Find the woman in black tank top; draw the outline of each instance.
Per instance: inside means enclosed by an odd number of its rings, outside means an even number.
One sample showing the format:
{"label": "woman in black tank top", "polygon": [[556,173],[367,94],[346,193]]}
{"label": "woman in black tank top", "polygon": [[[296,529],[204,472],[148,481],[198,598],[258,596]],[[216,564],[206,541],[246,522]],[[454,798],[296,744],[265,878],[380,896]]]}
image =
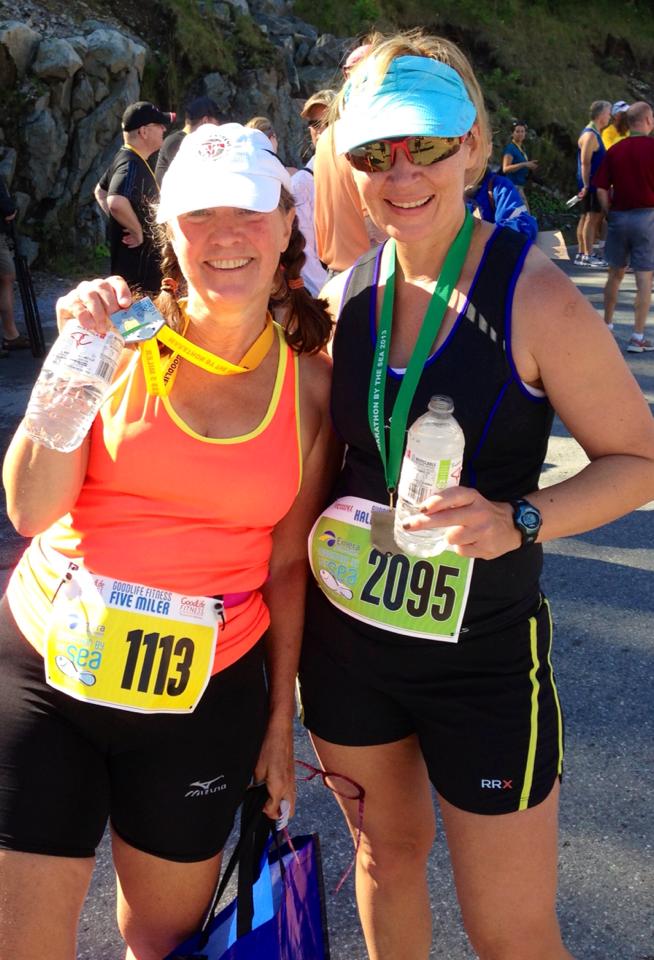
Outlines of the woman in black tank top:
{"label": "woman in black tank top", "polygon": [[[323,767],[355,779],[365,790],[365,812],[357,872],[358,904],[370,957],[427,960],[432,932],[424,870],[435,830],[430,781],[437,789],[466,930],[479,957],[560,960],[572,957],[562,943],[555,912],[557,807],[562,760],[562,719],[551,666],[549,610],[539,588],[543,541],[585,531],[614,519],[654,496],[654,427],[646,404],[599,317],[562,273],[517,234],[475,221],[462,265],[407,407],[407,426],[425,411],[432,394],[448,394],[466,438],[461,482],[427,498],[408,528],[445,530],[448,560],[413,561],[375,549],[375,514],[391,504],[397,479],[391,468],[392,418],[401,416],[398,395],[441,272],[467,228],[463,192],[485,169],[491,141],[481,92],[468,61],[451,42],[415,33],[380,42],[352,74],[340,97],[335,149],[347,156],[370,218],[392,239],[329,284],[326,291],[339,322],[334,341],[333,419],[347,450],[329,509],[315,527],[311,559],[317,585],[310,590],[300,679],[306,720]],[[538,483],[555,410],[588,454],[590,463],[580,474],[541,490]],[[455,594],[468,557],[475,561],[463,591],[461,619],[449,637],[398,628],[392,619],[419,609],[426,580],[438,613]],[[358,830],[358,801],[339,800],[354,836]],[[382,309],[396,256],[392,311]],[[361,539],[372,523],[372,541]]]}

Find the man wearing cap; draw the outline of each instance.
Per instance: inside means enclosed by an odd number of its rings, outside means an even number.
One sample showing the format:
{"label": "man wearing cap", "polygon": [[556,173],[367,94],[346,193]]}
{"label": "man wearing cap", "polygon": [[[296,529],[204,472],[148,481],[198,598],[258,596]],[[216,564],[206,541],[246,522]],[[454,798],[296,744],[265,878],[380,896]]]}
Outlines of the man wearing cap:
{"label": "man wearing cap", "polygon": [[161,148],[165,130],[174,119],[174,114],[163,112],[149,102],[139,101],[129,106],[123,114],[122,125],[124,143],[95,189],[96,200],[109,218],[109,239],[112,274],[120,275],[132,286],[137,286],[146,292],[158,292],[161,280],[159,257],[151,232],[151,205],[158,201],[159,191],[154,172],[147,160]]}
{"label": "man wearing cap", "polygon": [[207,96],[202,96],[194,99],[187,104],[185,111],[185,124],[183,129],[172,133],[165,138],[158,154],[155,170],[155,175],[158,185],[161,186],[162,179],[178,150],[185,136],[203,124],[211,124],[220,125],[222,119],[218,106],[213,99]]}
{"label": "man wearing cap", "polygon": [[612,105],[610,123],[602,130],[601,134],[602,142],[607,150],[616,143],[629,136],[629,130],[626,116],[629,106],[625,101],[619,100]]}
{"label": "man wearing cap", "polygon": [[633,269],[637,290],[634,305],[634,329],[627,346],[627,352],[638,353],[654,350],[654,343],[647,339],[644,334],[651,299],[654,270],[654,140],[651,136],[654,125],[652,107],[647,102],[637,102],[627,109],[629,136],[613,146],[607,153],[593,180],[601,207],[609,219],[605,253],[609,266],[608,277],[604,292],[604,318],[610,329],[621,282],[628,264]]}

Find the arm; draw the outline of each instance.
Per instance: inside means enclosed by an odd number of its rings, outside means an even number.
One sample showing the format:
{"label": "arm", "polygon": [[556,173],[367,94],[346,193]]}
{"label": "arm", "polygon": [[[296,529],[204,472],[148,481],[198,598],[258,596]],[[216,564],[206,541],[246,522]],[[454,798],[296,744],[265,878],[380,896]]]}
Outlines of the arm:
{"label": "arm", "polygon": [[[22,536],[34,536],[70,510],[76,502],[86,473],[89,447],[89,437],[77,450],[67,453],[51,450],[31,440],[20,425],[10,444],[3,466],[3,481],[5,486],[8,516],[16,529]],[[115,277],[108,280],[82,283],[70,293],[57,301],[56,310],[59,330],[68,320],[76,319],[88,329],[101,333],[107,329],[110,314],[130,305],[132,298],[128,287],[121,278]],[[126,360],[130,351],[125,351]]]}
{"label": "arm", "polygon": [[300,360],[300,403],[302,418],[303,477],[300,491],[290,511],[274,530],[270,574],[263,591],[270,613],[271,624],[266,635],[266,646],[270,691],[270,713],[268,726],[255,771],[255,779],[267,781],[270,798],[264,811],[271,817],[277,816],[281,799],[286,798],[294,805],[293,730],[295,680],[297,672],[303,625],[305,592],[308,569],[307,538],[312,525],[322,508],[340,461],[329,417],[329,394],[331,378],[331,361],[323,354]]}
{"label": "arm", "polygon": [[502,173],[513,172],[525,168],[532,170],[537,168],[538,164],[537,161],[530,160],[516,162],[511,154],[505,153],[502,158]]}
{"label": "arm", "polygon": [[143,229],[139,220],[130,202],[126,197],[115,194],[109,194],[107,197],[107,204],[110,214],[125,230],[128,235],[125,241],[130,246],[137,246],[143,243]]}
{"label": "arm", "polygon": [[[538,250],[531,250],[517,287],[513,313],[514,332],[513,352],[519,376],[527,383],[544,388],[557,413],[588,456],[589,464],[574,477],[542,489],[524,493],[542,512],[543,524],[538,538],[540,542],[581,533],[616,519],[654,498],[654,422],[643,394],[626,365],[613,338],[594,309],[577,290]],[[476,490],[455,486],[426,501],[427,515],[410,523],[411,528],[448,527],[446,538],[459,554],[492,559],[518,547],[521,539],[513,526],[510,504],[486,501]]]}
{"label": "arm", "polygon": [[108,194],[106,190],[101,187],[99,182],[94,189],[94,195],[97,202],[105,216],[110,217],[110,212],[107,201]]}

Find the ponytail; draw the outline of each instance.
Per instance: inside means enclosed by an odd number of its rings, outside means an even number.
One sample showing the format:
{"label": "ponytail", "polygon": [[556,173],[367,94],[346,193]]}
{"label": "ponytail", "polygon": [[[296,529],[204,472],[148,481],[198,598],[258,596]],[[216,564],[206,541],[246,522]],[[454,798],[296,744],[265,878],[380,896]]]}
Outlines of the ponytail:
{"label": "ponytail", "polygon": [[[332,329],[332,320],[327,311],[327,300],[313,298],[304,286],[301,279],[301,272],[306,259],[304,251],[305,239],[299,228],[297,216],[294,217],[289,245],[280,258],[281,275],[275,293],[271,298],[270,307],[283,305],[287,307],[287,320],[285,326],[285,339],[294,352],[312,354],[324,348],[329,341]],[[282,187],[279,207],[286,212],[294,207],[293,197]]]}

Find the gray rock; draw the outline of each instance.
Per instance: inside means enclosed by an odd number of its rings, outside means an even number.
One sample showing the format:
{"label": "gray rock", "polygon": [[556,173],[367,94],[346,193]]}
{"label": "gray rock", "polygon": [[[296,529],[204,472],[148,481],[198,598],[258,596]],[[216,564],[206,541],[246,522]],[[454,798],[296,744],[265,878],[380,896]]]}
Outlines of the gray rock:
{"label": "gray rock", "polygon": [[53,38],[42,40],[38,47],[31,69],[34,74],[43,80],[51,78],[65,80],[72,77],[82,66],[82,60],[68,40]]}
{"label": "gray rock", "polygon": [[145,46],[130,39],[129,42],[132,58],[132,65],[136,70],[140,81],[143,76],[148,50]]}
{"label": "gray rock", "polygon": [[236,10],[239,14],[247,16],[251,16],[248,0],[226,0],[227,3]]}
{"label": "gray rock", "polygon": [[3,149],[0,159],[0,174],[5,181],[8,187],[11,187],[15,172],[17,161],[17,151],[10,147]]}
{"label": "gray rock", "polygon": [[16,21],[5,21],[0,24],[0,45],[4,47],[8,53],[16,68],[17,75],[20,79],[26,74],[40,40],[39,34],[23,23]]}
{"label": "gray rock", "polygon": [[281,16],[286,14],[289,10],[290,4],[285,0],[249,0],[249,5],[252,13],[265,13],[274,16]]}
{"label": "gray rock", "polygon": [[16,219],[19,224],[22,221],[29,206],[31,199],[29,195],[20,191],[13,192],[13,198],[17,208],[17,217]]}
{"label": "gray rock", "polygon": [[51,107],[62,115],[68,116],[71,110],[73,78],[69,77],[62,82],[58,82],[50,84],[51,100],[50,98]]}
{"label": "gray rock", "polygon": [[90,76],[98,76],[103,80],[107,71],[114,76],[133,66],[133,42],[127,37],[115,29],[105,28],[94,30],[87,38],[88,52],[84,62],[85,69]]}
{"label": "gray rock", "polygon": [[203,89],[203,94],[212,98],[216,103],[221,111],[228,115],[231,108],[232,101],[236,93],[236,87],[231,81],[225,78],[219,73],[206,74],[202,81]]}
{"label": "gray rock", "polygon": [[94,95],[94,100],[95,104],[101,104],[109,94],[108,75],[107,75],[106,79],[96,77],[92,78],[92,87]]}
{"label": "gray rock", "polygon": [[296,48],[294,56],[294,59],[296,66],[301,66],[305,64],[309,53],[313,45],[307,40],[303,38],[299,39],[299,41],[297,35],[293,38],[296,42]]}
{"label": "gray rock", "polygon": [[49,196],[55,181],[68,145],[68,136],[61,122],[50,109],[33,110],[26,120],[22,132],[27,154],[27,168],[33,189],[33,197],[37,201]]}
{"label": "gray rock", "polygon": [[19,247],[20,253],[26,258],[29,267],[37,260],[39,250],[39,244],[31,238],[23,234],[19,237]]}
{"label": "gray rock", "polygon": [[88,53],[88,45],[85,38],[81,36],[77,35],[65,38],[70,44],[83,62]]}
{"label": "gray rock", "polygon": [[213,4],[213,13],[216,19],[222,23],[227,24],[231,24],[233,18],[232,14],[233,8],[228,2],[217,2]]}
{"label": "gray rock", "polygon": [[308,56],[308,62],[314,66],[321,66],[325,67],[330,66],[340,67],[345,57],[346,51],[349,49],[350,43],[347,39],[337,38],[329,34],[322,34],[318,38],[314,46]]}
{"label": "gray rock", "polygon": [[298,74],[300,82],[300,92],[305,97],[309,96],[319,89],[331,88],[336,89],[340,87],[342,80],[342,75],[339,69],[333,67],[313,66],[303,66],[298,68]]}
{"label": "gray rock", "polygon": [[84,71],[79,71],[74,80],[74,84],[71,97],[71,108],[72,120],[76,121],[87,115],[93,108],[95,104],[95,98],[93,88],[89,79]]}

